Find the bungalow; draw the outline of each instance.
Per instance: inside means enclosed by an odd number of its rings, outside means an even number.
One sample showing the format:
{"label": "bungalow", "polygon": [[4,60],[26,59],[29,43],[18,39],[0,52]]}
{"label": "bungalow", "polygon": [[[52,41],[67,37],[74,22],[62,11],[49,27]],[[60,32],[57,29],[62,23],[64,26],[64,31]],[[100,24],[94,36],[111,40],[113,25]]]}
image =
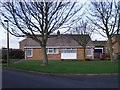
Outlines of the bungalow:
{"label": "bungalow", "polygon": [[[48,59],[53,59],[51,60],[58,59],[56,60],[61,59],[83,59],[84,57],[83,49],[82,46],[79,45],[71,36],[72,35],[62,35],[56,36],[54,35],[53,37],[48,39],[47,45],[46,49],[47,47],[47,51]],[[30,38],[27,38],[25,39],[20,42],[19,43],[20,47],[19,45],[20,49],[21,49],[25,51],[25,59],[28,60],[28,59],[35,60],[42,60],[42,55],[41,48],[39,43],[35,41]],[[89,59],[94,59],[94,45],[92,41],[90,40],[87,45],[86,54],[86,58]]]}

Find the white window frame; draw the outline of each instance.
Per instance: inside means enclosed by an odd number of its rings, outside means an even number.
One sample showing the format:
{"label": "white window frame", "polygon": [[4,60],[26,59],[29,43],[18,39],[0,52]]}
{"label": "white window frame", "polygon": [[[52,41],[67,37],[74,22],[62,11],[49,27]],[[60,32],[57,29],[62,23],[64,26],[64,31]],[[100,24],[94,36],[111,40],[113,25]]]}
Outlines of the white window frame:
{"label": "white window frame", "polygon": [[97,49],[101,49],[103,54],[103,48],[94,48]]}
{"label": "white window frame", "polygon": [[[33,49],[31,48],[26,48],[26,57],[32,57],[33,55]],[[31,55],[27,55],[27,50],[31,50]]]}
{"label": "white window frame", "polygon": [[[61,53],[76,53],[76,49],[74,48],[63,48],[62,50],[61,48]],[[68,51],[67,52],[67,50],[68,50]],[[75,51],[72,51],[73,50]]]}
{"label": "white window frame", "polygon": [[[47,54],[58,54],[59,53],[58,48],[47,48],[46,52],[47,50]],[[53,52],[50,52],[51,49]],[[57,50],[54,50],[55,49]],[[57,52],[54,52],[55,51]]]}
{"label": "white window frame", "polygon": [[[86,48],[86,52],[87,56],[94,56],[93,55],[93,49],[92,48],[88,48],[87,50]],[[90,54],[88,55],[88,50],[91,50],[91,55]]]}

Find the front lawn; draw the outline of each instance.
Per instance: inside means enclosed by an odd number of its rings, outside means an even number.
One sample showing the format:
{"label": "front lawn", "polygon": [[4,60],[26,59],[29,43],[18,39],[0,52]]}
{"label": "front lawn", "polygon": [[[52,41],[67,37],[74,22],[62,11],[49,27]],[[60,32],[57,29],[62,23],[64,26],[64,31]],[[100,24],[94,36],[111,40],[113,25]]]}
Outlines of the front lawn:
{"label": "front lawn", "polygon": [[28,70],[36,71],[45,72],[61,73],[118,73],[118,62],[110,62],[109,60],[99,61],[75,61],[69,62],[63,61],[65,62],[57,61],[49,61],[49,65],[47,66],[40,66],[41,63],[42,65],[42,61],[38,60],[27,60],[16,64],[12,64],[8,67],[14,68]]}

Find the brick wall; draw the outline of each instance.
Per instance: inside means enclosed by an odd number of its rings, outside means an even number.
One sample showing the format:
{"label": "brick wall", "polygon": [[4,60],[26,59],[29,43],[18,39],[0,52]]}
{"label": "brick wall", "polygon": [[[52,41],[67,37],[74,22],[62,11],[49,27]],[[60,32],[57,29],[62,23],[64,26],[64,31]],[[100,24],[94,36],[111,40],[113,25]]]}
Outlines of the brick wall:
{"label": "brick wall", "polygon": [[83,57],[84,53],[82,48],[77,48],[77,59],[84,59],[84,55]]}
{"label": "brick wall", "polygon": [[[120,53],[120,45],[118,43],[117,41],[117,43],[113,45],[115,57],[116,57],[116,53]],[[107,40],[106,47],[109,48],[109,42]],[[114,40],[116,39],[112,38],[113,41],[116,41]],[[106,52],[107,53],[110,51]]]}
{"label": "brick wall", "polygon": [[117,43],[113,46],[114,50],[114,56],[116,57],[117,56],[116,53],[120,53],[120,47],[119,49],[120,45]]}
{"label": "brick wall", "polygon": [[[77,48],[77,59],[84,59],[84,50],[82,48]],[[94,53],[93,53],[93,56],[86,56],[86,59],[94,59]],[[94,51],[93,51],[94,52]]]}
{"label": "brick wall", "polygon": [[36,48],[32,49],[33,56],[31,57],[26,57],[26,59],[38,60],[42,60],[42,53],[40,48]]}
{"label": "brick wall", "polygon": [[48,55],[48,59],[53,60],[57,60],[61,59],[60,48],[59,50],[58,48],[59,52],[58,54],[46,54]]}
{"label": "brick wall", "polygon": [[120,53],[120,44],[116,43],[118,44],[116,45],[118,49],[118,52],[116,53]]}
{"label": "brick wall", "polygon": [[114,53],[118,53],[120,50],[118,48],[118,43],[117,43],[113,46],[114,50]]}
{"label": "brick wall", "polygon": [[[31,57],[26,57],[26,59],[33,60],[42,60],[42,52],[40,48],[36,48],[32,49],[33,56]],[[48,59],[54,59],[52,60],[56,59],[60,59],[61,55],[60,53],[60,49],[59,48],[59,53],[57,54],[46,54],[48,55]]]}
{"label": "brick wall", "polygon": [[[26,59],[35,60],[42,60],[42,52],[40,48],[36,48],[32,49],[33,56],[31,57],[26,57]],[[46,54],[48,55],[48,59],[53,60],[57,59],[56,60],[62,59],[61,58],[61,53],[60,55],[61,50],[59,49],[58,48],[59,52],[58,54]],[[83,49],[81,48],[77,48],[77,59],[84,59],[84,57],[83,54],[84,56]],[[86,56],[86,59],[94,59],[94,56]]]}

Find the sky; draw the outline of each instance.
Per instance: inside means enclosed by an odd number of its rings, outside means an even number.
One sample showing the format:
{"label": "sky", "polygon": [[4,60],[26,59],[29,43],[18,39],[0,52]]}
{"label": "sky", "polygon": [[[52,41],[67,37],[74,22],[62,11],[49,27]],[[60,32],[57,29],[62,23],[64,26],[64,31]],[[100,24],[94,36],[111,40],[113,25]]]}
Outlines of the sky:
{"label": "sky", "polygon": [[[0,48],[5,47],[7,47],[7,32],[0,24]],[[19,42],[25,38],[19,38],[14,36],[10,34],[9,35],[9,41],[10,39],[9,44],[10,46],[8,47],[15,49],[19,49]]]}

